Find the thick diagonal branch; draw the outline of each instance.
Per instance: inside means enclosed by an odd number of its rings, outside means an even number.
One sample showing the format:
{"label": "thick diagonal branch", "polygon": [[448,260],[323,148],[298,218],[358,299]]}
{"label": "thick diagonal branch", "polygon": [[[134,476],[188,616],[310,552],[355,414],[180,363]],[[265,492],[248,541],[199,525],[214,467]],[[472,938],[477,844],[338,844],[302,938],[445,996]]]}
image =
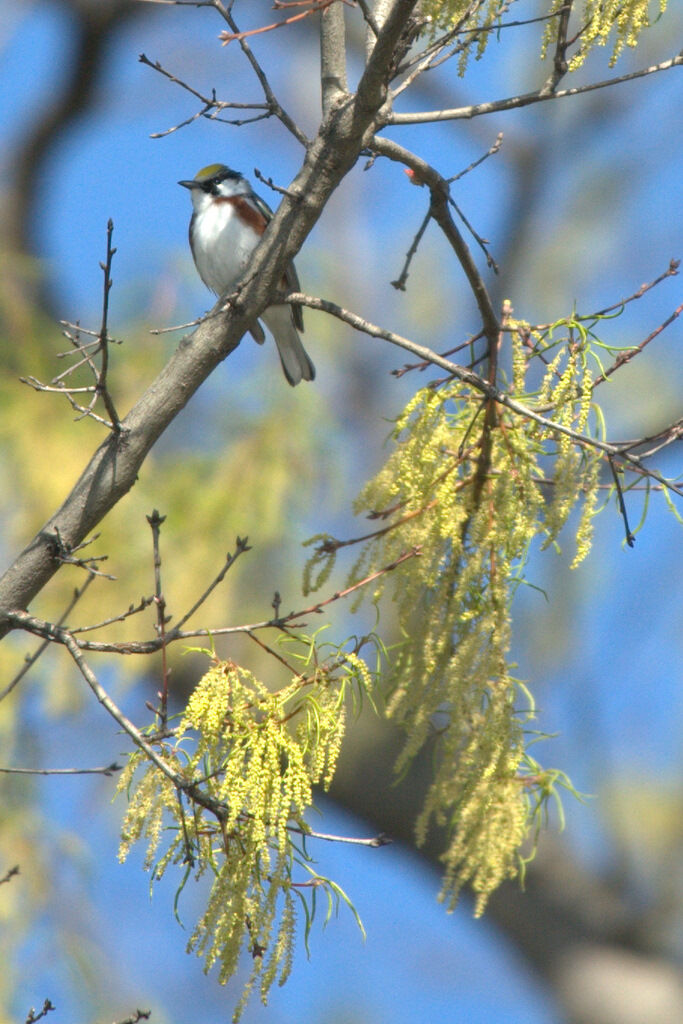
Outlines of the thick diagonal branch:
{"label": "thick diagonal branch", "polygon": [[121,423],[121,433],[111,436],[97,449],[60,509],[49,519],[0,580],[0,623],[4,612],[26,608],[59,568],[56,552],[56,538],[69,549],[79,544],[134,484],[149,450],[215,367],[235,348],[244,333],[271,301],[288,262],[296,254],[316,222],[333,191],[352,166],[378,126],[382,106],[385,101],[393,50],[417,0],[397,0],[380,34],[355,96],[344,97],[331,107],[307,153],[305,161],[268,228],[237,291],[237,298],[221,311],[221,302],[193,334],[183,339],[168,364]]}

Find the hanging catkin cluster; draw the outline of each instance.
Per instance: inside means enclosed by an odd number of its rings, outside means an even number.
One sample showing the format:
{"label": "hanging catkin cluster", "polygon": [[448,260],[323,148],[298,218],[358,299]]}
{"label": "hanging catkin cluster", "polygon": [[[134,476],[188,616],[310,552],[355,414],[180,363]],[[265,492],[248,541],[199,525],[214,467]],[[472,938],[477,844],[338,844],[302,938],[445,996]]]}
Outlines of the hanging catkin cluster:
{"label": "hanging catkin cluster", "polygon": [[[584,0],[583,4],[576,3],[568,37],[572,38],[578,34],[577,47],[568,52],[569,71],[573,71],[582,66],[591,50],[596,46],[606,46],[612,38],[613,44],[610,66],[614,65],[625,47],[635,47],[641,32],[655,22],[666,10],[668,0]],[[490,39],[495,38],[497,28],[504,26],[511,3],[507,0],[422,0],[421,14],[431,19],[431,36],[436,36],[437,32],[452,33],[454,52],[460,52],[459,74],[464,74],[470,53],[474,49],[476,60],[482,56]],[[547,19],[540,58],[544,59],[557,40],[561,12],[568,0],[546,0]]]}
{"label": "hanging catkin cluster", "polygon": [[[417,825],[417,839],[423,841],[430,823],[445,827],[450,839],[444,855],[445,873],[442,897],[453,908],[462,885],[469,883],[477,895],[477,913],[482,912],[489,894],[504,878],[517,872],[519,848],[527,833],[534,798],[525,770],[524,725],[529,716],[526,690],[515,680],[508,662],[512,601],[531,543],[552,543],[578,501],[581,505],[576,563],[588,552],[597,483],[598,459],[591,449],[578,448],[569,437],[497,406],[494,417],[487,416],[480,395],[457,383],[439,390],[422,389],[411,401],[393,430],[394,449],[385,466],[360,494],[355,511],[382,517],[384,526],[366,545],[351,575],[356,580],[416,547],[421,556],[379,580],[374,597],[389,591],[396,605],[403,636],[391,673],[388,713],[403,725],[407,739],[397,767],[402,771],[429,739],[436,743],[435,774]],[[581,344],[563,344],[548,362],[535,397],[526,392],[525,357],[519,333],[513,365],[513,383],[523,399],[551,409],[555,423],[584,431],[590,408],[591,382]]]}
{"label": "hanging catkin cluster", "polygon": [[317,877],[300,850],[300,837],[307,829],[303,816],[313,801],[312,786],[330,784],[345,727],[345,696],[348,683],[366,686],[371,675],[359,655],[339,653],[323,670],[293,678],[290,684],[274,693],[245,669],[231,662],[215,662],[196,687],[170,744],[164,746],[161,756],[170,770],[191,787],[183,790],[141,752],[131,757],[118,786],[129,791],[129,802],[123,825],[120,858],[125,859],[134,841],[147,839],[146,865],[158,880],[171,863],[186,865],[186,878],[193,869],[197,878],[208,871],[213,877],[207,906],[188,942],[188,950],[204,958],[206,971],[218,963],[220,981],[224,983],[235,973],[242,952],[250,955],[253,970],[233,1019],[238,1019],[257,979],[263,1000],[275,979],[283,983],[290,971],[296,920],[296,898],[305,899],[307,889],[296,891],[302,881],[313,888],[333,884]]}

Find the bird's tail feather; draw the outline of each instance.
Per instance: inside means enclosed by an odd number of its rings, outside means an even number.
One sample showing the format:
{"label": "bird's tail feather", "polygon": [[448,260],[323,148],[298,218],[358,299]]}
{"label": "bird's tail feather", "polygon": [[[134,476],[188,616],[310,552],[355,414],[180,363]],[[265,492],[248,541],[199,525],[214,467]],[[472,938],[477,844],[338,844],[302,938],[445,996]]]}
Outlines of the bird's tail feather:
{"label": "bird's tail feather", "polygon": [[285,376],[292,387],[302,380],[312,381],[315,377],[315,369],[311,360],[305,350],[298,332],[293,322],[290,306],[284,304],[272,305],[262,314],[262,318],[275,340]]}

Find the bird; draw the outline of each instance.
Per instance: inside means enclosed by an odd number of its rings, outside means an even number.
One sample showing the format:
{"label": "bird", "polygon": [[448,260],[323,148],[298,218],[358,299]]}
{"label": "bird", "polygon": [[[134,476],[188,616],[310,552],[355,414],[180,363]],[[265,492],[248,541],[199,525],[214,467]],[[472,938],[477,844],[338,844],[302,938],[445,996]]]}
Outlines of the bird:
{"label": "bird", "polygon": [[[182,180],[177,183],[190,190],[193,210],[189,226],[189,241],[196,269],[205,285],[220,297],[232,289],[247,268],[253,252],[273,215],[269,207],[253,190],[248,180],[239,172],[219,163],[204,166],[192,180]],[[299,333],[303,331],[303,319],[301,307],[278,302],[267,307],[261,316],[274,338],[286,379],[293,387],[302,380],[311,381],[315,378],[315,368],[304,348]],[[282,283],[283,290],[300,290],[299,281],[294,265],[291,261],[286,268]],[[257,321],[250,329],[256,341],[261,345],[266,338],[261,326]]]}

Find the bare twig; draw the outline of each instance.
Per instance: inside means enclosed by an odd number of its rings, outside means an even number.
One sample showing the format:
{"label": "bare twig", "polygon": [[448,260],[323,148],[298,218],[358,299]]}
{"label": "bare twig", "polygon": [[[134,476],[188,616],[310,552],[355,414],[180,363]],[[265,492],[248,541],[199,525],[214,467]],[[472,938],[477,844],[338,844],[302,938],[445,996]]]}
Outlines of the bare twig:
{"label": "bare twig", "polygon": [[[628,451],[638,448],[646,447],[646,450],[638,453],[641,460],[649,458],[675,441],[683,439],[683,418],[681,418],[654,434],[643,438],[626,441],[614,442],[620,451]],[[630,490],[635,489],[630,486]]]}
{"label": "bare twig", "polygon": [[419,548],[415,547],[403,553],[390,563],[353,584],[343,590],[335,592],[332,596],[287,617],[293,617],[297,619],[313,614],[320,614],[323,608],[349,595],[373,582],[382,576],[392,571],[409,559],[415,557],[419,557],[421,553]]}
{"label": "bare twig", "polygon": [[487,245],[487,241],[481,237],[456,203],[449,195],[449,203],[455,211],[483,252],[485,256],[488,267],[497,275],[499,271],[497,263],[488,250]]}
{"label": "bare twig", "polygon": [[59,529],[55,528],[54,540],[52,550],[53,557],[62,564],[72,565],[85,570],[92,575],[113,581],[117,578],[111,574],[105,573],[98,568],[99,564],[108,559],[108,555],[92,556],[86,559],[75,557],[77,553],[99,538],[99,534],[94,535],[81,543],[71,547],[64,540]]}
{"label": "bare twig", "polygon": [[374,848],[376,848],[393,843],[393,839],[384,833],[380,833],[374,837],[364,838],[321,833],[310,829],[303,829],[297,826],[289,825],[288,831],[299,834],[307,838],[311,838],[328,841],[359,845]]}
{"label": "bare twig", "polygon": [[[598,310],[585,314],[575,315],[574,319],[580,323],[586,323],[608,317],[610,313],[621,312],[626,305],[639,299],[669,277],[677,276],[680,268],[680,260],[671,258],[668,269],[649,282],[642,284],[637,290],[626,297]],[[555,327],[555,323],[551,322],[528,325],[527,330],[531,332],[543,332]],[[518,330],[518,326],[504,328],[508,330]]]}
{"label": "bare twig", "polygon": [[[56,387],[42,383],[33,376],[19,378],[21,382],[40,392],[64,394],[72,408],[79,414],[76,419],[90,418],[111,430],[112,426],[111,422],[95,413],[90,405],[86,407],[79,404],[73,396],[81,393],[93,394],[95,388],[91,386],[68,388],[63,384]],[[82,361],[67,371],[70,373],[84,362]]]}
{"label": "bare twig", "polygon": [[[417,250],[419,243],[431,217],[431,211],[429,211],[418,231],[408,252],[405,264],[399,277],[396,281],[391,282],[394,287],[400,290],[405,290],[405,283],[407,279],[410,263]],[[449,195],[449,201],[465,225],[484,252],[488,265],[497,275],[498,267],[495,261],[488,251],[485,240],[478,234],[452,198]],[[461,172],[445,180],[446,186],[460,179],[477,167],[489,157],[499,151],[503,140],[502,131],[497,137],[492,147],[482,156],[473,162]],[[406,171],[412,184],[420,186],[426,183],[410,167]]]}
{"label": "bare twig", "polygon": [[[109,363],[109,343],[113,341],[108,334],[109,295],[112,285],[110,271],[116,248],[112,247],[113,223],[110,218],[107,227],[107,250],[105,262],[99,262],[104,275],[101,325],[98,331],[90,331],[62,320],[62,324],[73,329],[76,333],[64,332],[81,358],[55,377],[50,384],[44,384],[32,376],[20,378],[22,382],[41,392],[57,392],[65,396],[74,410],[78,412],[80,418],[89,417],[100,423],[118,435],[121,430],[121,424],[107,385],[107,378]],[[64,381],[83,365],[88,365],[94,379],[94,384],[74,387],[68,387]],[[110,420],[106,420],[93,411],[99,396],[101,396]],[[74,396],[79,394],[88,394],[92,396],[88,406],[79,405]],[[92,343],[81,344],[80,337],[81,332],[91,336],[95,339]],[[101,352],[101,364],[99,370],[92,357]],[[59,353],[58,357],[63,358],[67,353]]]}
{"label": "bare twig", "polygon": [[637,71],[586,85],[545,93],[540,90],[498,100],[456,108],[406,113],[393,113],[387,116],[386,123],[394,126],[437,122],[449,120],[468,119],[506,110],[516,109],[540,102],[565,98],[620,84],[683,65],[683,54],[678,54],[670,59]]}
{"label": "bare twig", "polygon": [[[32,655],[26,657],[24,664],[20,670],[9,683],[0,693],[0,702],[6,698],[18,684],[26,673],[29,671],[51,643],[50,639],[45,639],[38,647]],[[89,586],[93,581],[95,577],[95,573],[90,573],[81,587],[75,589],[71,600],[58,621],[58,625],[63,625],[68,616]]]}
{"label": "bare twig", "polygon": [[263,90],[268,108],[305,148],[310,143],[307,137],[281,105],[271,87],[267,77],[245,38],[241,36],[238,28],[231,13],[232,3],[226,7],[220,0],[215,0],[213,5],[230,27],[231,32],[235,35],[244,54],[252,68]]}
{"label": "bare twig", "polygon": [[[82,352],[84,352],[89,348],[96,350],[99,337],[99,330],[88,329],[77,323],[73,323],[67,320],[59,320],[60,324],[80,334],[85,334],[90,336],[95,340],[91,343],[84,345],[79,341],[71,336],[67,331],[63,332],[65,336],[69,338],[74,346]],[[61,358],[71,353],[67,350],[56,355]],[[122,344],[118,340],[110,338],[110,343]]]}
{"label": "bare twig", "polygon": [[153,541],[155,590],[154,602],[157,609],[157,621],[156,630],[161,642],[162,664],[162,676],[163,680],[162,689],[158,695],[160,699],[160,710],[159,714],[162,731],[166,729],[167,719],[168,689],[168,675],[166,633],[166,624],[170,618],[166,616],[166,603],[162,588],[161,581],[160,530],[166,517],[161,515],[155,508],[151,515],[146,517],[151,528]]}
{"label": "bare twig", "polygon": [[102,321],[98,339],[102,356],[100,371],[95,388],[96,394],[101,396],[110,419],[113,431],[118,434],[121,429],[121,424],[107,385],[107,376],[109,363],[108,340],[108,324],[109,294],[112,286],[112,282],[110,274],[113,257],[117,250],[112,246],[113,222],[110,217],[107,226],[107,249],[105,263],[99,263],[104,275],[103,290]]}
{"label": "bare twig", "polygon": [[[252,631],[247,631],[246,635],[263,651],[283,665],[292,676],[303,682],[306,680],[306,676],[302,673],[294,669],[284,656],[272,647],[264,642]],[[283,627],[283,631],[289,635],[289,630]]]}
{"label": "bare twig", "polygon": [[593,313],[586,315],[584,319],[592,319],[602,317],[617,310],[620,310],[628,304],[639,299],[652,289],[670,277],[678,275],[680,264],[680,259],[671,259],[667,270],[648,283],[644,283],[633,293],[629,296],[618,301]]}
{"label": "bare twig", "polygon": [[407,252],[404,264],[398,279],[391,282],[392,286],[397,290],[406,291],[405,287],[409,274],[409,269],[413,258],[416,254],[420,243],[431,218],[431,210],[428,210],[424,217],[420,226],[414,237],[410,247]]}
{"label": "bare twig", "polygon": [[301,198],[299,194],[285,188],[277,185],[273,182],[272,177],[267,177],[262,174],[258,168],[254,167],[254,174],[256,178],[272,190],[280,194],[294,199],[295,201],[300,202]]}
{"label": "bare twig", "polygon": [[[396,72],[396,76],[413,69],[400,84],[392,92],[392,100],[414,84],[419,77],[426,72],[432,70],[466,50],[480,36],[491,30],[493,26],[489,25],[470,28],[464,27],[483,5],[484,0],[472,0],[462,11],[458,22],[440,37],[427,45],[422,51],[403,63],[402,57]],[[487,19],[496,23],[515,0],[502,0],[497,9]],[[461,35],[468,37],[451,46],[452,41]]]}
{"label": "bare twig", "polygon": [[37,1013],[32,1007],[30,1010],[25,1020],[24,1024],[33,1024],[47,1016],[48,1013],[56,1009],[49,999],[45,998],[42,1009]]}
{"label": "bare twig", "polygon": [[71,632],[75,635],[86,632],[91,632],[95,630],[100,630],[118,622],[122,622],[130,617],[143,611],[156,601],[155,595],[147,597],[142,597],[137,605],[131,604],[126,611],[109,617],[97,623],[79,627],[71,627]]}
{"label": "bare twig", "polygon": [[[202,104],[202,108],[190,117],[166,130],[153,133],[149,137],[154,139],[163,138],[202,117],[236,126],[252,123],[273,116],[274,112],[268,103],[245,103],[217,100],[214,88],[210,97],[204,95],[194,88],[165,69],[159,61],[151,61],[144,53],[139,55],[139,62],[153,69],[197,98]],[[220,118],[219,112],[228,109],[261,111],[250,118]]]}
{"label": "bare twig", "polygon": [[[437,500],[432,500],[409,512],[385,526],[365,534],[344,540],[328,537],[317,546],[316,551],[321,554],[334,552],[342,548],[373,540],[388,533],[430,510],[436,506]],[[377,511],[367,517],[371,519],[386,518],[397,511],[403,505],[395,505],[390,509]],[[449,472],[456,466],[449,467]]]}
{"label": "bare twig", "polygon": [[229,569],[233,566],[240,555],[252,549],[248,543],[248,538],[240,538],[239,535],[236,539],[236,547],[234,553],[228,553],[226,560],[222,569],[201,595],[190,609],[178,622],[176,629],[181,629],[185,624],[196,612],[207,599],[212,592],[223,580]]}
{"label": "bare twig", "polygon": [[146,1011],[137,1009],[134,1015],[114,1023],[117,1024],[139,1024],[140,1021],[150,1019],[152,1015],[151,1011]]}
{"label": "bare twig", "polygon": [[[242,625],[209,629],[183,630],[177,628],[167,631],[165,637],[143,641],[113,642],[91,641],[80,639],[70,631],[39,619],[23,611],[9,612],[6,616],[12,627],[19,628],[53,642],[65,645],[71,651],[108,653],[124,655],[148,655],[161,649],[163,641],[167,646],[176,641],[207,637],[255,633],[257,630],[290,628],[307,616],[321,613],[323,608],[346,597],[393,570],[410,558],[420,556],[418,548],[413,548],[373,573],[344,590],[336,592],[328,598],[305,608],[266,620]],[[104,693],[91,672],[89,677],[79,663],[81,670],[92,689],[105,706],[110,707],[98,694]],[[135,736],[120,720],[122,726],[137,743]]]}
{"label": "bare twig", "polygon": [[0,767],[0,773],[9,774],[38,775],[45,776],[58,776],[93,774],[101,774],[109,777],[115,773],[121,771],[123,767],[114,762],[104,767],[79,769],[74,768],[62,769],[11,768],[5,767]]}
{"label": "bare twig", "polygon": [[372,148],[381,154],[409,168],[418,181],[429,186],[431,198],[430,212],[432,217],[439,225],[457,257],[466,276],[481,315],[483,330],[490,347],[497,344],[500,327],[488,291],[465,242],[449,212],[449,193],[447,181],[438,174],[433,167],[399,144],[381,137],[375,136],[372,141]]}
{"label": "bare twig", "polygon": [[9,883],[12,878],[20,874],[20,870],[19,865],[15,865],[7,871],[5,875],[0,878],[0,884]]}
{"label": "bare twig", "polygon": [[592,386],[593,389],[606,380],[618,369],[629,362],[636,356],[640,354],[650,342],[654,340],[661,332],[678,318],[683,311],[683,302],[673,312],[667,319],[656,328],[641,342],[638,345],[619,353],[614,362],[601,374],[593,381]]}
{"label": "bare twig", "polygon": [[185,782],[160,756],[154,748],[117,706],[101,685],[85,660],[79,647],[78,641],[67,630],[57,627],[55,631],[55,639],[64,644],[78,667],[83,677],[98,700],[102,705],[134,742],[174,785],[180,786]]}
{"label": "bare twig", "polygon": [[[306,10],[289,16],[281,20],[253,29],[244,31],[220,32],[219,37],[225,45],[236,40],[241,42],[250,36],[261,34],[285,27],[310,16],[324,11],[338,0],[293,0],[289,3],[284,3],[279,0],[274,0],[273,7],[278,10],[296,6],[306,6]],[[339,1],[348,4],[348,0]]]}
{"label": "bare twig", "polygon": [[619,475],[615,466],[613,458],[608,457],[608,460],[613,478],[617,496],[619,510],[623,520],[626,537],[626,542],[629,547],[633,547],[635,543],[635,537],[630,529],[628,517],[623,494],[623,490],[619,479]]}
{"label": "bare twig", "polygon": [[206,318],[200,317],[192,321],[183,324],[175,325],[164,328],[153,328],[148,332],[152,335],[159,335],[174,332],[180,330],[185,330],[189,328],[194,327],[201,323]]}
{"label": "bare twig", "polygon": [[500,151],[503,142],[504,136],[503,132],[499,132],[495,141],[488,151],[471,163],[464,169],[446,180],[449,185],[461,179],[479,166],[490,157]]}

